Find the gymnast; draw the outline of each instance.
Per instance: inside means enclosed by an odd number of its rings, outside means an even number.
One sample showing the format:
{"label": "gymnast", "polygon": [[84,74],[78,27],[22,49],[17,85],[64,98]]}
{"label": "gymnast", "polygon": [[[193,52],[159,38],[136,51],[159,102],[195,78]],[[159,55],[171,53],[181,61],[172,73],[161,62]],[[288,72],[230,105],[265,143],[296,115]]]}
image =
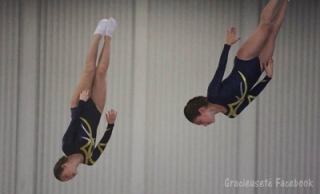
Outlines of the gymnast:
{"label": "gymnast", "polygon": [[[98,125],[100,121],[101,113],[103,112],[106,99],[106,75],[109,64],[110,56],[110,45],[111,37],[116,27],[116,21],[112,18],[108,18],[110,20],[104,19],[99,22],[94,33],[93,39],[86,57],[84,70],[77,86],[72,96],[71,103],[71,121],[67,130],[62,139],[62,149],[66,156],[62,156],[58,161],[54,167],[54,174],[57,179],[61,181],[69,181],[77,175],[77,167],[82,163],[88,165],[93,165],[98,159],[104,150],[111,136],[117,115],[117,112],[113,110],[108,111],[105,116],[108,123],[107,128],[102,138],[96,147],[95,146],[96,137]],[[104,35],[104,44],[99,59],[97,67],[96,65],[96,58],[97,58],[99,42]]]}
{"label": "gymnast", "polygon": [[[265,87],[271,79],[273,74],[273,61],[272,57],[274,52],[276,37],[282,24],[285,14],[288,2],[287,0],[270,0],[261,13],[259,25],[250,37],[244,43],[237,52],[234,62],[234,66],[232,71],[228,77],[222,81],[226,66],[230,47],[240,39],[236,34],[236,30],[233,26],[227,33],[226,43],[224,46],[219,62],[218,67],[213,78],[208,87],[207,97],[201,96],[195,97],[188,101],[184,109],[185,117],[191,122],[197,125],[207,126],[215,122],[215,114],[222,113],[230,118],[234,118],[241,113],[248,104],[254,100]],[[262,81],[256,84],[263,71],[267,74]]]}

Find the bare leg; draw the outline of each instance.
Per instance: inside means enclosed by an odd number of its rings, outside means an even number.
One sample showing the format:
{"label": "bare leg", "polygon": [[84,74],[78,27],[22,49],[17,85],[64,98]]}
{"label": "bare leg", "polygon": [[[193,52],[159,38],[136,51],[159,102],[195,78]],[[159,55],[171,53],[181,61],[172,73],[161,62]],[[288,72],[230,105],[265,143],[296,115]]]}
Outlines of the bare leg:
{"label": "bare leg", "polygon": [[271,30],[272,24],[273,19],[276,11],[279,0],[270,0],[269,2],[263,10],[260,17],[260,22],[258,26],[251,36],[246,40],[237,53],[237,57],[242,60],[249,60],[254,58],[255,57],[259,56],[266,43]]}
{"label": "bare leg", "polygon": [[99,58],[98,66],[97,66],[93,84],[92,91],[92,99],[94,102],[99,111],[101,112],[103,111],[106,99],[106,74],[109,66],[110,56],[110,45],[111,37],[117,25],[115,20],[113,19],[115,18],[109,18],[109,21],[105,32],[104,43],[102,51]]}
{"label": "bare leg", "polygon": [[101,112],[103,111],[106,99],[106,74],[108,69],[110,58],[110,43],[111,39],[109,36],[105,36],[105,39],[102,51],[100,55],[98,66],[97,66],[93,84],[92,91],[92,99],[94,102],[99,111]]}
{"label": "bare leg", "polygon": [[[279,9],[277,14],[274,19],[272,26],[272,29],[267,41],[262,51],[259,56],[260,62],[263,63],[267,63],[268,61],[273,55],[275,47],[275,43],[277,35],[283,22],[284,17],[285,15],[288,2],[287,0],[283,0],[283,1],[280,8]],[[261,65],[263,68],[262,64]]]}
{"label": "bare leg", "polygon": [[79,100],[80,93],[84,90],[89,90],[89,96],[92,89],[91,89],[95,75],[97,52],[98,54],[98,48],[99,42],[102,36],[99,34],[95,34],[93,38],[93,40],[90,46],[87,54],[86,57],[84,70],[82,74],[79,82],[75,90],[72,95],[71,104],[71,108],[76,107],[77,107]]}

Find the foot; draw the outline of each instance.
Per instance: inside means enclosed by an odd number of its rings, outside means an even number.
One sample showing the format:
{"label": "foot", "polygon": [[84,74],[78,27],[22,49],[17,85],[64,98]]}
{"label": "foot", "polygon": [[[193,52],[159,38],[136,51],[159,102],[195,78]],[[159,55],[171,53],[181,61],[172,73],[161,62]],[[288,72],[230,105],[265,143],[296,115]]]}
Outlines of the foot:
{"label": "foot", "polygon": [[107,19],[104,19],[100,20],[98,24],[94,33],[95,34],[97,34],[104,35],[108,24],[108,20]]}
{"label": "foot", "polygon": [[117,24],[114,18],[110,17],[112,18],[109,18],[107,26],[105,33],[105,35],[111,37],[116,28]]}

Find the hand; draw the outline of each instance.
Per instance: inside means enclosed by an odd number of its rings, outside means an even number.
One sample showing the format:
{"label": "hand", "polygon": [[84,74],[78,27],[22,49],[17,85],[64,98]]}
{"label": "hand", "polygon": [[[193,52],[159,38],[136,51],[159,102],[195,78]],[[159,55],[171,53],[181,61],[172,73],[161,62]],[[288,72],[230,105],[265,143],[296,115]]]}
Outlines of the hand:
{"label": "hand", "polygon": [[78,99],[85,101],[87,101],[89,97],[89,90],[85,90],[80,93],[80,98]]}
{"label": "hand", "polygon": [[240,40],[240,37],[237,37],[236,34],[236,29],[235,27],[231,27],[230,30],[227,31],[227,33],[226,44],[231,46],[232,45],[236,43],[236,42]]}
{"label": "hand", "polygon": [[112,109],[110,110],[105,114],[106,118],[106,120],[108,123],[109,124],[114,124],[115,121],[117,116],[117,111],[116,111]]}
{"label": "hand", "polygon": [[273,58],[270,58],[268,62],[267,63],[263,63],[263,66],[267,76],[270,78],[272,78],[273,74],[273,61],[274,63]]}

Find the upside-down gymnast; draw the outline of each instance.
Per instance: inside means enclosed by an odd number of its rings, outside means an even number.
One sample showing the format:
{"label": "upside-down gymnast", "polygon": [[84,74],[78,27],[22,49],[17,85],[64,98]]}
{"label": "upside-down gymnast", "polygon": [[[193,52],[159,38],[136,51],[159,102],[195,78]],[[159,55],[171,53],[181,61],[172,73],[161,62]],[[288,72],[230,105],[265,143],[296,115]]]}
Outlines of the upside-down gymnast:
{"label": "upside-down gymnast", "polygon": [[[106,75],[109,64],[110,56],[110,45],[111,37],[116,27],[116,21],[112,18],[101,20],[95,30],[93,38],[86,57],[84,70],[76,88],[72,95],[71,104],[71,121],[67,130],[62,139],[62,149],[66,156],[60,158],[54,167],[54,174],[57,179],[61,181],[69,181],[77,175],[77,168],[80,164],[93,165],[98,159],[104,150],[111,136],[117,115],[117,112],[113,110],[108,111],[105,116],[108,123],[107,128],[102,138],[95,148],[95,144],[98,124],[100,120],[101,114],[103,112],[106,99]],[[104,38],[104,44],[96,67],[96,61],[99,43],[103,36]]]}
{"label": "upside-down gymnast", "polygon": [[[227,78],[222,81],[226,66],[229,52],[231,45],[235,44],[239,39],[236,34],[236,30],[233,26],[227,33],[226,44],[225,44],[220,58],[218,67],[213,78],[208,87],[207,97],[201,96],[195,97],[188,101],[184,109],[184,113],[187,119],[194,124],[206,126],[215,122],[215,114],[222,113],[230,118],[234,118],[241,113],[248,104],[254,100],[265,87],[272,78],[273,70],[273,61],[272,57],[274,52],[276,37],[282,24],[285,14],[288,2],[287,0],[270,0],[260,15],[260,21],[258,26],[251,36],[245,41],[238,51],[235,58],[233,70]],[[262,81],[255,85],[264,70],[266,75]]]}

